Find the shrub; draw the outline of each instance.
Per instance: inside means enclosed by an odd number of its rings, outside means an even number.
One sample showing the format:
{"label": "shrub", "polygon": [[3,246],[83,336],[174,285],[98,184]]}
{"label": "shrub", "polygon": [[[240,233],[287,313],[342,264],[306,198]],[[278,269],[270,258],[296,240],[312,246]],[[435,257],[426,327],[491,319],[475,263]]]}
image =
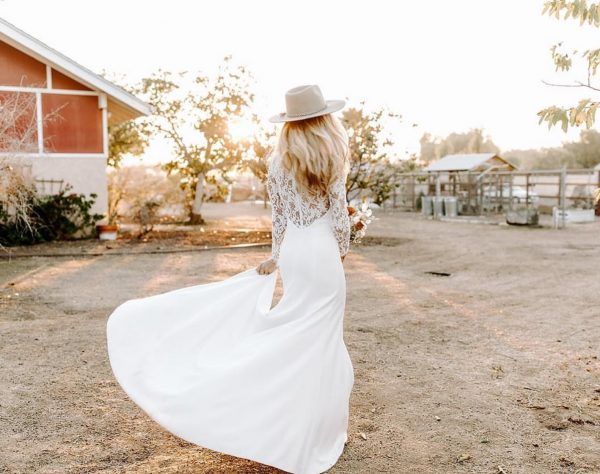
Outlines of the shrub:
{"label": "shrub", "polygon": [[72,187],[68,186],[56,195],[40,196],[34,193],[28,193],[27,201],[23,207],[27,211],[19,213],[13,212],[5,202],[0,202],[0,245],[10,246],[19,245],[28,245],[48,241],[89,237],[94,231],[94,224],[104,216],[90,212],[97,195],[91,194],[89,198],[82,194],[69,192]]}

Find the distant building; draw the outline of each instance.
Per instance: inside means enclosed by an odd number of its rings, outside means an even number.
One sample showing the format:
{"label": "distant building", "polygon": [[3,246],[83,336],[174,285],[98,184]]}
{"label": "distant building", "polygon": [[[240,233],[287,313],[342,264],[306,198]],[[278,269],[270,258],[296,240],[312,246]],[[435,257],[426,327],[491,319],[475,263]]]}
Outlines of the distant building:
{"label": "distant building", "polygon": [[495,153],[478,153],[476,154],[461,154],[447,155],[426,167],[424,171],[433,172],[472,172],[492,170],[507,171],[511,171],[516,169],[516,167]]}
{"label": "distant building", "polygon": [[[88,194],[95,192],[98,196],[94,212],[106,213],[107,207],[107,186],[106,171],[108,151],[108,127],[151,113],[149,105],[112,83],[82,66],[0,18],[0,99],[15,96],[29,100],[31,107],[31,123],[37,128],[33,144],[24,151],[20,150],[16,159],[30,170],[39,183],[63,183],[72,185],[73,191]],[[55,111],[56,119],[44,120]],[[0,156],[7,155],[9,150],[0,150]]]}
{"label": "distant building", "polygon": [[501,174],[493,174],[500,172],[504,173],[516,170],[515,166],[495,153],[477,153],[475,154],[463,154],[447,155],[426,167],[425,171],[429,174],[427,194],[438,196],[451,196],[457,198],[458,212],[464,214],[480,214],[489,200],[499,201],[502,205],[506,199],[503,193],[509,195]]}

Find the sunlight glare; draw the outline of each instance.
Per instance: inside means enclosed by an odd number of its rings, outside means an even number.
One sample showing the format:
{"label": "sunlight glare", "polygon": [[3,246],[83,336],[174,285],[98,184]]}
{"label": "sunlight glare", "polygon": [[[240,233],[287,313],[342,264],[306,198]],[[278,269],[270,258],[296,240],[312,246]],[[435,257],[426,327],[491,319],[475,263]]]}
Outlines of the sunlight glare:
{"label": "sunlight glare", "polygon": [[251,140],[256,132],[256,127],[254,123],[248,118],[241,117],[229,121],[228,126],[229,133],[234,140],[239,141],[247,140]]}

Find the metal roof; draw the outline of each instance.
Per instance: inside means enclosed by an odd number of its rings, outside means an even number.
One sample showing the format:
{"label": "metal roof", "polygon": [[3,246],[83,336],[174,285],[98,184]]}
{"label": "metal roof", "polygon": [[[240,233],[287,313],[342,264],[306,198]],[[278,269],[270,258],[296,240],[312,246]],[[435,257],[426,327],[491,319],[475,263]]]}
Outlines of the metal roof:
{"label": "metal roof", "polygon": [[151,114],[151,108],[148,104],[122,88],[77,63],[71,59],[28,34],[0,17],[0,39],[12,46],[42,62],[50,64],[54,69],[95,90],[106,93],[119,110],[129,112],[123,115],[124,120]]}
{"label": "metal roof", "polygon": [[516,168],[512,164],[502,158],[494,153],[477,153],[473,154],[461,154],[447,155],[431,164],[425,168],[425,171],[467,171],[479,168],[488,161],[494,158],[502,161],[511,168]]}

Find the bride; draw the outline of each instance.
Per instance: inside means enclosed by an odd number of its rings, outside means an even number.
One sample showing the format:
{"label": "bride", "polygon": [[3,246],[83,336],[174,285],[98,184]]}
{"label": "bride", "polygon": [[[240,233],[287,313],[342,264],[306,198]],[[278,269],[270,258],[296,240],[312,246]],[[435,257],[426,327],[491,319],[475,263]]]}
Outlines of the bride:
{"label": "bride", "polygon": [[[354,380],[353,368],[342,336],[346,291],[343,261],[349,247],[350,229],[345,192],[348,148],[347,137],[340,121],[331,114],[345,106],[342,100],[324,101],[318,85],[296,87],[286,93],[286,111],[269,120],[284,123],[276,150],[271,159],[267,183],[272,207],[272,254],[270,260],[225,280],[125,302],[112,313],[107,323],[108,354],[114,375],[129,397],[160,425],[185,440],[216,451],[266,464],[296,474],[319,474],[331,468],[339,459],[347,439],[349,399]],[[278,268],[285,289],[281,300],[271,309]]]}

